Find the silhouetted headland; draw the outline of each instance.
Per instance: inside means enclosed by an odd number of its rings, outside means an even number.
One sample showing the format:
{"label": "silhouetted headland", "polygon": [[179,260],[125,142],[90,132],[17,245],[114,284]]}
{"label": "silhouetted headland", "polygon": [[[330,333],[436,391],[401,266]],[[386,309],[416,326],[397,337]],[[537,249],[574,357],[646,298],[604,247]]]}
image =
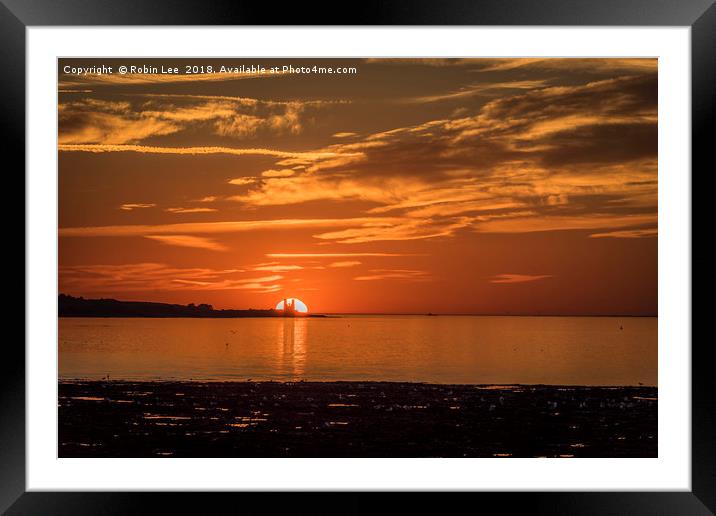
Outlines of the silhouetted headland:
{"label": "silhouetted headland", "polygon": [[283,310],[267,309],[225,309],[217,310],[208,304],[191,304],[186,305],[137,301],[122,301],[114,299],[87,299],[64,294],[60,294],[58,300],[58,317],[76,317],[161,318],[231,318],[254,317],[326,317],[321,314],[301,314],[294,312],[286,315]]}

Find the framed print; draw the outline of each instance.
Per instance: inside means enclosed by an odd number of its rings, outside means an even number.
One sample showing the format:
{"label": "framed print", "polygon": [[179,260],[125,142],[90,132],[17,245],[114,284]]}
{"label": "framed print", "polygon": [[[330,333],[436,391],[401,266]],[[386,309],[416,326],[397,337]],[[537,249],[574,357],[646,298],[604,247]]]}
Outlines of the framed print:
{"label": "framed print", "polygon": [[[708,2],[627,2],[611,7],[554,0],[536,10],[531,3],[361,4],[348,24],[319,9],[296,16],[232,3],[157,5],[7,2],[3,9],[3,108],[9,133],[7,151],[24,163],[26,192],[26,335],[24,352],[15,345],[4,362],[2,506],[9,514],[114,512],[201,511],[209,495],[258,511],[266,502],[252,491],[309,491],[293,509],[313,512],[338,502],[353,512],[371,511],[383,501],[370,491],[466,491],[495,507],[553,513],[711,514],[716,510],[712,391],[707,383],[709,348],[691,338],[691,171],[712,164],[705,135],[713,117],[715,8]],[[321,491],[350,491],[341,502],[321,498]],[[415,496],[416,507],[433,504]]]}

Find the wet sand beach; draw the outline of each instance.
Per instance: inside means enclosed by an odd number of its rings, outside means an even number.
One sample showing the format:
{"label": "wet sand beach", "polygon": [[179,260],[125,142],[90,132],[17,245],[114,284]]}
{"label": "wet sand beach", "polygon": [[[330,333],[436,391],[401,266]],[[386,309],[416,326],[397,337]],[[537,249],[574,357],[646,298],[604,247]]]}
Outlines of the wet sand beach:
{"label": "wet sand beach", "polygon": [[197,382],[60,381],[59,386],[59,457],[490,457],[657,457],[657,387],[588,387],[525,385],[451,385],[387,382]]}

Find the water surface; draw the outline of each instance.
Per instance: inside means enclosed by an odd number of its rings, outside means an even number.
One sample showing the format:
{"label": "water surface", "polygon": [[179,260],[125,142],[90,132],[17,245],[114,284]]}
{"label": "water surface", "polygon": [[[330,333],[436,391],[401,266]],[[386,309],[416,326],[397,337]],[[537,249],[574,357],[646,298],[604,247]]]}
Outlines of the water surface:
{"label": "water surface", "polygon": [[567,317],[405,316],[342,316],[334,318],[149,319],[61,318],[59,324],[59,375],[61,379],[91,379],[166,380],[359,380],[414,381],[438,383],[605,385],[657,385],[657,318]]}

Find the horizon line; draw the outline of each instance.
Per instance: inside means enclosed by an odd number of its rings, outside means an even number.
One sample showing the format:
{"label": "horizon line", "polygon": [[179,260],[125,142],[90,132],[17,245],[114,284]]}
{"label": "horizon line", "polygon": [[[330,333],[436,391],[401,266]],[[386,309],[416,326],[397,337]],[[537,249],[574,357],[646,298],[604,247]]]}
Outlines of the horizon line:
{"label": "horizon line", "polygon": [[[309,310],[306,315],[404,315],[427,316],[469,316],[492,317],[658,317],[658,313],[654,314],[594,313],[577,314],[563,313],[531,313],[527,312],[509,313],[459,312],[433,312],[429,311],[423,312],[367,312],[351,311],[347,312],[313,311]],[[63,295],[68,297],[81,298],[87,301],[100,300],[112,300],[120,302],[137,303],[151,303],[184,306],[191,304],[197,305],[206,304],[212,306],[212,310],[217,311],[223,310],[230,311],[271,310],[276,310],[276,307],[260,308],[253,307],[245,308],[217,308],[212,305],[208,303],[198,303],[194,302],[183,305],[179,303],[172,303],[160,301],[150,301],[122,300],[110,297],[88,298],[81,296],[73,296],[70,294],[58,293],[58,297]]]}

